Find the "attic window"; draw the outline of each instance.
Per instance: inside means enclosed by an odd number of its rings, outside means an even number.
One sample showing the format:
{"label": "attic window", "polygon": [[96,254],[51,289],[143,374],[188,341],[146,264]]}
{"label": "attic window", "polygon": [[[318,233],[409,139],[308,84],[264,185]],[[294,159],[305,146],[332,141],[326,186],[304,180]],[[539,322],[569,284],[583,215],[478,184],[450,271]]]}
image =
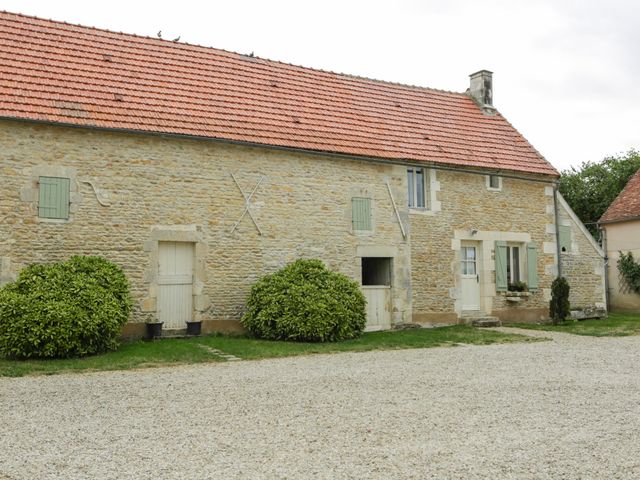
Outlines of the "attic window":
{"label": "attic window", "polygon": [[487,175],[486,178],[486,186],[488,190],[495,191],[501,191],[502,189],[502,177],[497,175]]}
{"label": "attic window", "polygon": [[408,206],[411,208],[418,208],[423,209],[427,208],[427,187],[426,189],[427,181],[427,173],[425,169],[419,168],[408,168],[407,171],[408,199]]}

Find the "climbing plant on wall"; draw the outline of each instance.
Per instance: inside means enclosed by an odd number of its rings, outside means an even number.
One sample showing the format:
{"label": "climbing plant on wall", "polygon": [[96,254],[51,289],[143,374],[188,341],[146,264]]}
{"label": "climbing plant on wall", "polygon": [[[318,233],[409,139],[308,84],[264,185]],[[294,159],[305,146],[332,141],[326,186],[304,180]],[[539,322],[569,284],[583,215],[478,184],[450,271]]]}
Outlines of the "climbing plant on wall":
{"label": "climbing plant on wall", "polygon": [[629,291],[640,294],[640,263],[635,261],[631,252],[626,253],[620,252],[620,256],[617,263],[618,269],[623,282]]}

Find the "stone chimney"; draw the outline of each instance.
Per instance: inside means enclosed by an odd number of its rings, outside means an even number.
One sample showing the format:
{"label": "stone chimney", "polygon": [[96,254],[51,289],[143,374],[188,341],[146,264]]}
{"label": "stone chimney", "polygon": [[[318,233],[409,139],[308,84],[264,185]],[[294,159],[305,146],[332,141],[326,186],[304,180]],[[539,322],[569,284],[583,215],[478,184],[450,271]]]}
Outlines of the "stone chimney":
{"label": "stone chimney", "polygon": [[493,106],[493,101],[492,72],[485,70],[481,70],[470,75],[470,86],[468,93],[481,108],[485,114],[490,115],[495,113],[495,109]]}

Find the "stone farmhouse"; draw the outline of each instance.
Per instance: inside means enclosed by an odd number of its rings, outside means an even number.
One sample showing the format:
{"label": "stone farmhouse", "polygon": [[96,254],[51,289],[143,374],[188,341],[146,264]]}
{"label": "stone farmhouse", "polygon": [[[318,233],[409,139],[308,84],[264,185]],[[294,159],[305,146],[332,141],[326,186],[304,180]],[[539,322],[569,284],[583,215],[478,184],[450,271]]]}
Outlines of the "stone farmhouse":
{"label": "stone farmhouse", "polygon": [[604,306],[603,253],[555,190],[558,173],[492,105],[492,73],[484,70],[471,75],[469,91],[458,93],[391,83],[307,68],[211,48],[108,31],[4,12],[0,14],[0,259],[0,279],[10,281],[28,263],[54,261],[75,254],[102,255],[121,265],[129,278],[136,306],[124,335],[143,335],[146,322],[162,321],[166,330],[183,328],[187,322],[201,322],[202,332],[237,330],[252,282],[298,258],[318,258],[361,283],[368,301],[368,329],[383,329],[405,324],[453,324],[491,317],[503,320],[538,321],[547,317],[551,283],[565,263],[575,306]]}
{"label": "stone farmhouse", "polygon": [[627,183],[622,191],[599,220],[599,226],[603,232],[603,245],[606,250],[608,259],[607,277],[608,281],[609,307],[615,311],[623,311],[640,312],[640,295],[630,290],[621,277],[617,264],[621,252],[627,253],[631,252],[636,261],[640,260],[640,169]]}

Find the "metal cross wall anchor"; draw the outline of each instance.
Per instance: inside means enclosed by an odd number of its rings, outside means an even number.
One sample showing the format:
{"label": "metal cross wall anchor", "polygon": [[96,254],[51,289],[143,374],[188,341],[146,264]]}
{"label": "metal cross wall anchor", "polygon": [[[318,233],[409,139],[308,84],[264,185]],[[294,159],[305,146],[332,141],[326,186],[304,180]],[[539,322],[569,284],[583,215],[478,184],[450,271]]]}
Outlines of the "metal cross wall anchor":
{"label": "metal cross wall anchor", "polygon": [[232,228],[230,233],[234,232],[245,215],[248,214],[252,220],[257,229],[259,234],[262,235],[262,231],[257,223],[250,210],[250,201],[253,196],[263,181],[265,177],[263,175],[257,183],[249,195],[247,196],[241,187],[233,173],[230,174],[241,193],[245,201],[245,208],[242,214]]}

